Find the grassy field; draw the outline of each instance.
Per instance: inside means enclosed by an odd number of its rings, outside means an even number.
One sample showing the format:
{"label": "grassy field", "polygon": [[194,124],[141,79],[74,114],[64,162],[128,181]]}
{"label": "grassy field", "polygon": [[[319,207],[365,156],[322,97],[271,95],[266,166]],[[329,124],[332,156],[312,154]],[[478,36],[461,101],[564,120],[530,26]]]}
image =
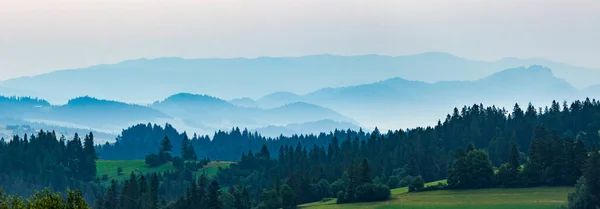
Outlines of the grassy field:
{"label": "grassy field", "polygon": [[[408,187],[402,187],[404,188],[399,188],[391,190],[391,192],[392,196],[396,195],[405,194],[403,193],[408,193],[409,189]],[[425,184],[425,187],[430,186],[437,185],[439,183],[444,183],[444,184],[448,181],[444,180],[438,180],[440,181],[430,182]]]}
{"label": "grassy field", "polygon": [[566,203],[568,193],[574,189],[570,187],[541,187],[537,188],[509,189],[491,189],[452,191],[447,190],[417,193],[406,193],[404,188],[396,189],[392,191],[393,195],[391,200],[383,202],[346,204],[340,205],[335,204],[335,200],[333,200],[302,205],[301,208],[320,209],[414,209],[554,209],[558,206]]}
{"label": "grassy field", "polygon": [[[106,174],[109,182],[113,179],[117,180],[121,180],[129,178],[129,174],[133,172],[137,175],[140,173],[144,174],[148,173],[159,172],[159,173],[175,169],[170,163],[157,167],[153,168],[147,167],[144,160],[97,160],[97,176],[101,178]],[[219,167],[225,168],[230,166],[232,162],[218,162],[211,162],[210,164],[199,170],[195,173],[198,175],[204,174],[210,177],[215,175],[218,171]],[[122,175],[118,175],[117,170],[120,166],[123,170]]]}

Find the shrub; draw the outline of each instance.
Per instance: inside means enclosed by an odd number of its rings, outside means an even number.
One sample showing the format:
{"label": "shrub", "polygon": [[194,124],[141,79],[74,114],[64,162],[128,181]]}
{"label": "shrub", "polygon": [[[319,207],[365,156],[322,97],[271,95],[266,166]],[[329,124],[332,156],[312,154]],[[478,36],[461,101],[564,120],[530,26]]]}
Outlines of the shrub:
{"label": "shrub", "polygon": [[174,157],[173,159],[172,157],[172,162],[174,167],[179,170],[182,170],[184,167],[184,160],[180,157]]}
{"label": "shrub", "polygon": [[387,183],[388,187],[392,189],[398,188],[400,183],[400,179],[396,176],[392,176],[388,179]]}
{"label": "shrub", "polygon": [[347,196],[348,196],[346,192],[342,191],[339,191],[337,194],[337,201],[336,203],[338,204],[349,203],[350,201]]}
{"label": "shrub", "polygon": [[401,178],[398,184],[398,187],[407,187],[416,179],[412,176],[406,176],[403,178]]}
{"label": "shrub", "polygon": [[419,176],[410,184],[409,188],[409,192],[416,192],[423,189],[425,184],[425,183],[422,177],[420,176]]}
{"label": "shrub", "polygon": [[330,185],[332,194],[334,194],[339,198],[338,194],[346,188],[346,183],[341,180],[337,180]]}
{"label": "shrub", "polygon": [[145,161],[146,165],[150,167],[156,167],[161,165],[162,163],[160,157],[156,154],[151,154],[147,156],[146,155]]}
{"label": "shrub", "polygon": [[359,202],[366,202],[381,201],[389,199],[389,198],[391,194],[389,187],[386,186],[382,184],[376,184],[366,183],[356,188],[354,201]]}

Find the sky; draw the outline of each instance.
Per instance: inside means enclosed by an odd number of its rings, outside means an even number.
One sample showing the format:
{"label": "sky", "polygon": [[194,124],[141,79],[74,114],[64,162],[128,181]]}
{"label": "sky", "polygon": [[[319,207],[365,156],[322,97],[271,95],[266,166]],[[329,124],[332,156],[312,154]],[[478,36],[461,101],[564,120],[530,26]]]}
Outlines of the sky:
{"label": "sky", "polygon": [[504,57],[543,58],[579,66],[600,69],[600,0],[159,0],[0,0],[0,80],[49,72],[56,70],[85,67],[96,64],[115,63],[129,59],[165,57],[203,58],[224,57],[296,56],[319,54],[353,55],[376,54],[396,56],[434,51],[447,52],[463,57],[480,60],[496,60]]}

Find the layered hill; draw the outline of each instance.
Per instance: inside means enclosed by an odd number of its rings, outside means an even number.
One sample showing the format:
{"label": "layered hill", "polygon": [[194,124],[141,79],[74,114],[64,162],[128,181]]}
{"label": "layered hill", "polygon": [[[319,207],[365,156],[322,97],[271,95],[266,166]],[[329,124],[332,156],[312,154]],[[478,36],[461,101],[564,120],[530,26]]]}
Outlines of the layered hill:
{"label": "layered hill", "polygon": [[255,98],[277,91],[305,94],[326,87],[344,87],[376,82],[394,77],[401,77],[408,80],[427,82],[477,80],[506,69],[539,64],[552,68],[556,76],[565,80],[579,88],[598,83],[596,78],[600,77],[600,70],[576,67],[540,59],[524,59],[509,58],[491,62],[470,60],[443,53],[432,52],[421,54],[395,57],[375,55],[349,56],[320,55],[297,57],[264,57],[252,59],[241,58],[221,59],[196,59],[166,58],[130,60],[115,64],[91,66],[86,68],[58,71],[41,75],[8,80],[0,83],[0,93],[7,95],[21,95],[43,97],[54,103],[64,103],[75,96],[88,95],[95,97],[140,104],[148,104],[177,93],[184,92],[207,94],[227,99],[245,97]]}
{"label": "layered hill", "polygon": [[256,101],[256,105],[262,107],[270,107],[295,102],[308,102],[336,110],[343,114],[360,121],[362,125],[397,127],[409,127],[418,125],[430,125],[446,112],[457,106],[476,103],[493,104],[510,108],[518,102],[524,105],[530,102],[544,104],[551,100],[563,101],[586,96],[586,92],[578,90],[563,79],[557,78],[550,69],[540,66],[533,66],[526,68],[518,68],[508,69],[477,80],[469,81],[446,81],[431,83],[407,80],[402,78],[393,78],[373,83],[339,88],[326,88],[302,95],[280,92],[268,95]]}
{"label": "layered hill", "polygon": [[201,95],[181,93],[169,97],[165,100],[153,103],[151,107],[174,117],[185,121],[190,125],[200,128],[228,129],[234,126],[252,128],[256,128],[273,125],[278,125],[282,126],[294,123],[303,123],[324,120],[330,120],[342,122],[356,123],[357,122],[332,110],[308,103],[300,102],[285,104],[275,108],[264,109],[258,108],[237,106],[218,98],[205,95]]}

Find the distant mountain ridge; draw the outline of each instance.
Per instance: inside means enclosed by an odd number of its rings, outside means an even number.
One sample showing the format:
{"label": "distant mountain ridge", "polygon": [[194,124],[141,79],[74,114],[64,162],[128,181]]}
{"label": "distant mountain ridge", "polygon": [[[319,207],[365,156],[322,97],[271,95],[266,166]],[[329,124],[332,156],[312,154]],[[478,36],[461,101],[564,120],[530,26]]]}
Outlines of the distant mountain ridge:
{"label": "distant mountain ridge", "polygon": [[225,129],[236,126],[255,128],[272,125],[285,125],[293,123],[303,123],[321,120],[331,120],[345,122],[356,123],[357,122],[332,110],[315,105],[302,102],[291,103],[272,108],[243,107],[234,105],[226,101],[211,96],[183,93],[169,97],[162,101],[153,103],[150,107],[154,108],[174,117],[186,121],[189,125],[201,128]]}
{"label": "distant mountain ridge", "polygon": [[125,127],[141,123],[170,123],[189,128],[191,132],[209,133],[218,130],[226,130],[232,127],[257,128],[273,125],[284,126],[289,124],[328,120],[352,124],[357,122],[332,110],[315,105],[302,102],[287,104],[275,108],[267,109],[239,107],[219,98],[206,95],[198,95],[186,93],[180,93],[168,97],[161,101],[156,101],[151,105],[147,106],[94,98],[87,96],[70,99],[68,103],[63,105],[52,105],[45,100],[25,97],[0,97],[0,120],[19,122],[19,124],[7,124],[11,125],[26,125],[30,123],[37,123],[65,127],[84,129],[86,128],[114,133]]}
{"label": "distant mountain ridge", "polygon": [[477,103],[495,105],[509,109],[517,102],[524,106],[528,103],[546,104],[554,99],[558,101],[580,99],[587,96],[594,97],[599,87],[595,85],[580,91],[564,79],[556,77],[551,69],[537,65],[526,67],[507,69],[476,80],[427,82],[410,80],[398,77],[393,77],[370,83],[340,87],[327,87],[303,94],[281,91],[266,95],[256,100],[246,97],[229,101],[205,94],[181,93],[170,95],[159,101],[152,102],[148,105],[133,104],[109,100],[103,100],[88,96],[71,99],[64,105],[53,105],[45,100],[28,98],[4,97],[0,98],[0,117],[21,119],[29,121],[63,126],[72,125],[78,128],[96,128],[106,130],[113,130],[139,123],[170,123],[190,132],[209,132],[237,127],[243,127],[251,129],[262,129],[272,133],[277,130],[288,133],[306,131],[306,127],[310,127],[314,130],[320,130],[318,124],[323,127],[331,127],[341,124],[371,129],[377,126],[383,130],[432,125],[452,108]]}
{"label": "distant mountain ridge", "polygon": [[338,130],[347,130],[349,129],[354,130],[358,130],[361,128],[355,124],[344,122],[339,122],[331,120],[321,120],[312,122],[290,124],[283,126],[279,126],[271,125],[266,127],[260,128],[253,130],[264,136],[271,137],[277,137],[281,135],[287,136],[304,134],[318,134],[323,132],[327,133],[337,129]]}
{"label": "distant mountain ridge", "polygon": [[[424,125],[430,125],[454,107],[476,103],[493,104],[510,108],[517,102],[526,104],[530,102],[543,104],[553,100],[573,100],[586,95],[585,91],[580,91],[562,79],[555,77],[550,69],[540,66],[533,66],[526,68],[518,68],[508,69],[475,81],[444,81],[432,83],[417,81],[412,81],[400,78],[393,78],[373,83],[337,88],[326,88],[302,95],[281,92],[264,96],[255,102],[260,107],[271,107],[293,102],[307,102],[336,110],[355,119],[367,127],[378,126],[383,126],[387,128],[400,127],[411,127],[415,124]],[[286,95],[279,98],[278,95]]]}
{"label": "distant mountain ridge", "polygon": [[540,64],[551,68],[556,76],[564,79],[579,88],[586,87],[596,83],[600,73],[600,69],[589,69],[538,59],[523,59],[507,58],[492,62],[469,60],[446,53],[431,52],[420,54],[394,57],[375,55],[349,56],[317,55],[298,57],[264,57],[252,59],[241,58],[221,59],[198,59],[164,58],[130,60],[115,64],[98,65],[80,69],[58,71],[41,75],[7,80],[0,83],[0,93],[7,95],[34,96],[46,98],[52,103],[65,103],[68,99],[81,95],[89,95],[94,97],[140,104],[149,104],[155,101],[181,92],[200,93],[227,99],[245,97],[256,98],[274,92],[292,92],[304,94],[326,87],[338,87],[351,86],[374,82],[394,77],[401,77],[408,80],[427,82],[477,80],[506,69]]}

